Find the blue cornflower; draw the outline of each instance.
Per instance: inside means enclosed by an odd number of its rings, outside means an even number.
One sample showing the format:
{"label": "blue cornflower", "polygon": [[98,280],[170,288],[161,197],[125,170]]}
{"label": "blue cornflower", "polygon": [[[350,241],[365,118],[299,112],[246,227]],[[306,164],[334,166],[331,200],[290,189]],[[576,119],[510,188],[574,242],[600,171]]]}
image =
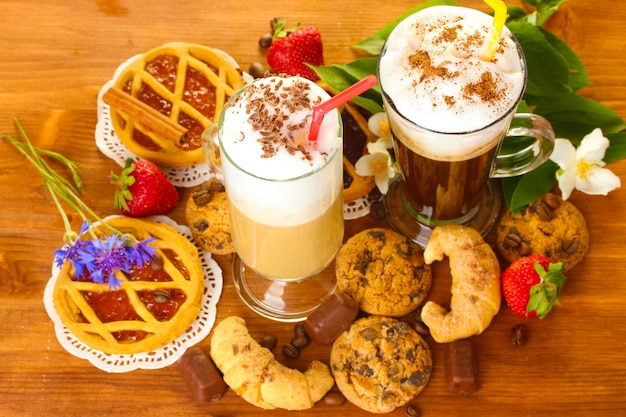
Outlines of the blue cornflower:
{"label": "blue cornflower", "polygon": [[153,260],[156,254],[156,248],[149,244],[157,239],[152,237],[141,241],[135,241],[134,244],[127,244],[126,249],[128,258],[130,262],[131,266],[141,266]]}
{"label": "blue cornflower", "polygon": [[114,234],[105,238],[91,240],[94,250],[88,252],[85,261],[89,262],[93,261],[94,267],[91,271],[91,278],[93,282],[100,283],[108,282],[110,288],[118,288],[121,284],[120,280],[115,276],[115,271],[120,270],[126,273],[130,273],[132,266],[129,261],[126,250],[124,248],[126,238],[118,234]]}

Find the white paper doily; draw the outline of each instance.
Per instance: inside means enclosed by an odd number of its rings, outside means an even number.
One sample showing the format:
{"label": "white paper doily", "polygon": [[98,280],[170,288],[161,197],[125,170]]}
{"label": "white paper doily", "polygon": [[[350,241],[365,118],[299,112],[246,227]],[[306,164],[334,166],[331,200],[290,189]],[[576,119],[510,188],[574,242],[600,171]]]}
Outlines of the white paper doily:
{"label": "white paper doily", "polygon": [[344,204],[344,220],[352,220],[360,218],[370,213],[371,202],[367,196],[365,196],[354,201],[346,204]]}
{"label": "white paper doily", "polygon": [[60,269],[53,263],[52,276],[45,288],[43,299],[46,311],[53,322],[57,339],[64,349],[75,356],[87,360],[99,369],[113,373],[120,373],[132,371],[138,369],[159,369],[170,365],[178,360],[188,348],[196,344],[208,336],[216,320],[217,304],[221,295],[223,286],[222,271],[209,252],[203,250],[196,245],[189,228],[178,224],[168,217],[164,216],[154,216],[150,218],[174,227],[182,235],[191,241],[198,249],[205,278],[205,288],[200,312],[198,316],[185,332],[172,342],[154,351],[135,354],[107,354],[86,345],[75,337],[63,324],[54,307],[53,298],[53,291]]}

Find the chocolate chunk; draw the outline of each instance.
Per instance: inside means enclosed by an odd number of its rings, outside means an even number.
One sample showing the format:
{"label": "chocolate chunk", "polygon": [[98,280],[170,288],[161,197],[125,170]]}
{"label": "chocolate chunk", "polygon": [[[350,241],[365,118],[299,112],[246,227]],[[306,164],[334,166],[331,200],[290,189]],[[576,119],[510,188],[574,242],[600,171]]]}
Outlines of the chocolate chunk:
{"label": "chocolate chunk", "polygon": [[479,364],[477,352],[473,344],[470,340],[461,340],[452,342],[447,345],[446,352],[445,370],[446,384],[448,391],[461,395],[468,395],[478,390],[479,384]]}
{"label": "chocolate chunk", "polygon": [[358,302],[340,292],[336,292],[331,295],[309,316],[305,322],[305,328],[310,338],[317,343],[323,345],[329,345],[344,331],[348,329],[358,314],[359,306]]}
{"label": "chocolate chunk", "polygon": [[219,400],[224,394],[228,388],[217,368],[204,350],[198,347],[190,348],[179,360],[178,363],[179,369],[185,382],[192,393],[193,398],[196,400],[206,402]]}

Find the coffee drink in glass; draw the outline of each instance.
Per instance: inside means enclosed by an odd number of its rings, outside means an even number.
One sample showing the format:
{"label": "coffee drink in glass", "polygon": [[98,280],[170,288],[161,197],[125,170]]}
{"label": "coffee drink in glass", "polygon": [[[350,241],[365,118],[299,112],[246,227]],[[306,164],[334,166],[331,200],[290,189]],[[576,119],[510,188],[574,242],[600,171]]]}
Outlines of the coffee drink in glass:
{"label": "coffee drink in glass", "polygon": [[[522,98],[526,82],[526,66],[522,49],[510,31],[504,27],[494,55],[489,57],[488,48],[493,20],[491,16],[473,9],[451,6],[433,6],[419,11],[400,22],[387,39],[380,56],[378,74],[385,108],[394,140],[394,149],[401,175],[399,179],[391,184],[385,199],[391,225],[424,247],[427,242],[432,228],[444,224],[467,224],[486,234],[492,228],[501,207],[501,194],[490,178],[518,175],[532,170],[547,160],[553,147],[554,135],[549,123],[538,115],[515,113]],[[527,145],[513,155],[499,155],[503,140],[519,140]]]}
{"label": "coffee drink in glass", "polygon": [[[307,138],[313,107],[331,97],[321,88],[305,78],[273,76],[256,80],[235,94],[226,105],[218,123],[208,128],[203,138],[207,157],[224,183],[228,199],[232,236],[238,257],[234,265],[235,281],[243,300],[255,310],[265,316],[285,321],[294,321],[302,318],[334,289],[334,273],[324,278],[318,275],[333,261],[343,240],[343,197],[342,126],[339,114],[335,109],[325,116],[316,142],[309,142]],[[214,162],[215,150],[219,150],[220,164]]]}

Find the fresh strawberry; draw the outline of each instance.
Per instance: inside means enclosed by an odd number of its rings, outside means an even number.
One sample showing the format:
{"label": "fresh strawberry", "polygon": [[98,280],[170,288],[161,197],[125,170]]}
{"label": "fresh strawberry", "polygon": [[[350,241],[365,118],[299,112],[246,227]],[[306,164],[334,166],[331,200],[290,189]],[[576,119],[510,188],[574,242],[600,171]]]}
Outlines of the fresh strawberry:
{"label": "fresh strawberry", "polygon": [[566,278],[563,274],[564,262],[551,263],[548,257],[540,255],[531,255],[516,260],[501,274],[501,283],[504,296],[507,303],[513,312],[522,317],[537,317],[541,319],[545,318],[554,305],[559,305],[558,298],[562,287]]}
{"label": "fresh strawberry", "polygon": [[168,179],[153,162],[142,160],[135,162],[130,158],[126,160],[125,166],[119,176],[111,173],[111,182],[116,185],[115,205],[124,215],[132,217],[142,217],[153,215],[166,214],[173,210],[179,199],[178,192]]}
{"label": "fresh strawberry", "polygon": [[322,39],[319,31],[315,28],[310,26],[302,27],[298,26],[293,29],[285,29],[285,22],[281,20],[276,23],[276,28],[273,39],[268,51],[267,58],[269,66],[277,73],[282,73],[294,76],[299,75],[316,82],[319,78],[315,72],[305,64],[309,64],[315,66],[319,66],[324,64]]}

